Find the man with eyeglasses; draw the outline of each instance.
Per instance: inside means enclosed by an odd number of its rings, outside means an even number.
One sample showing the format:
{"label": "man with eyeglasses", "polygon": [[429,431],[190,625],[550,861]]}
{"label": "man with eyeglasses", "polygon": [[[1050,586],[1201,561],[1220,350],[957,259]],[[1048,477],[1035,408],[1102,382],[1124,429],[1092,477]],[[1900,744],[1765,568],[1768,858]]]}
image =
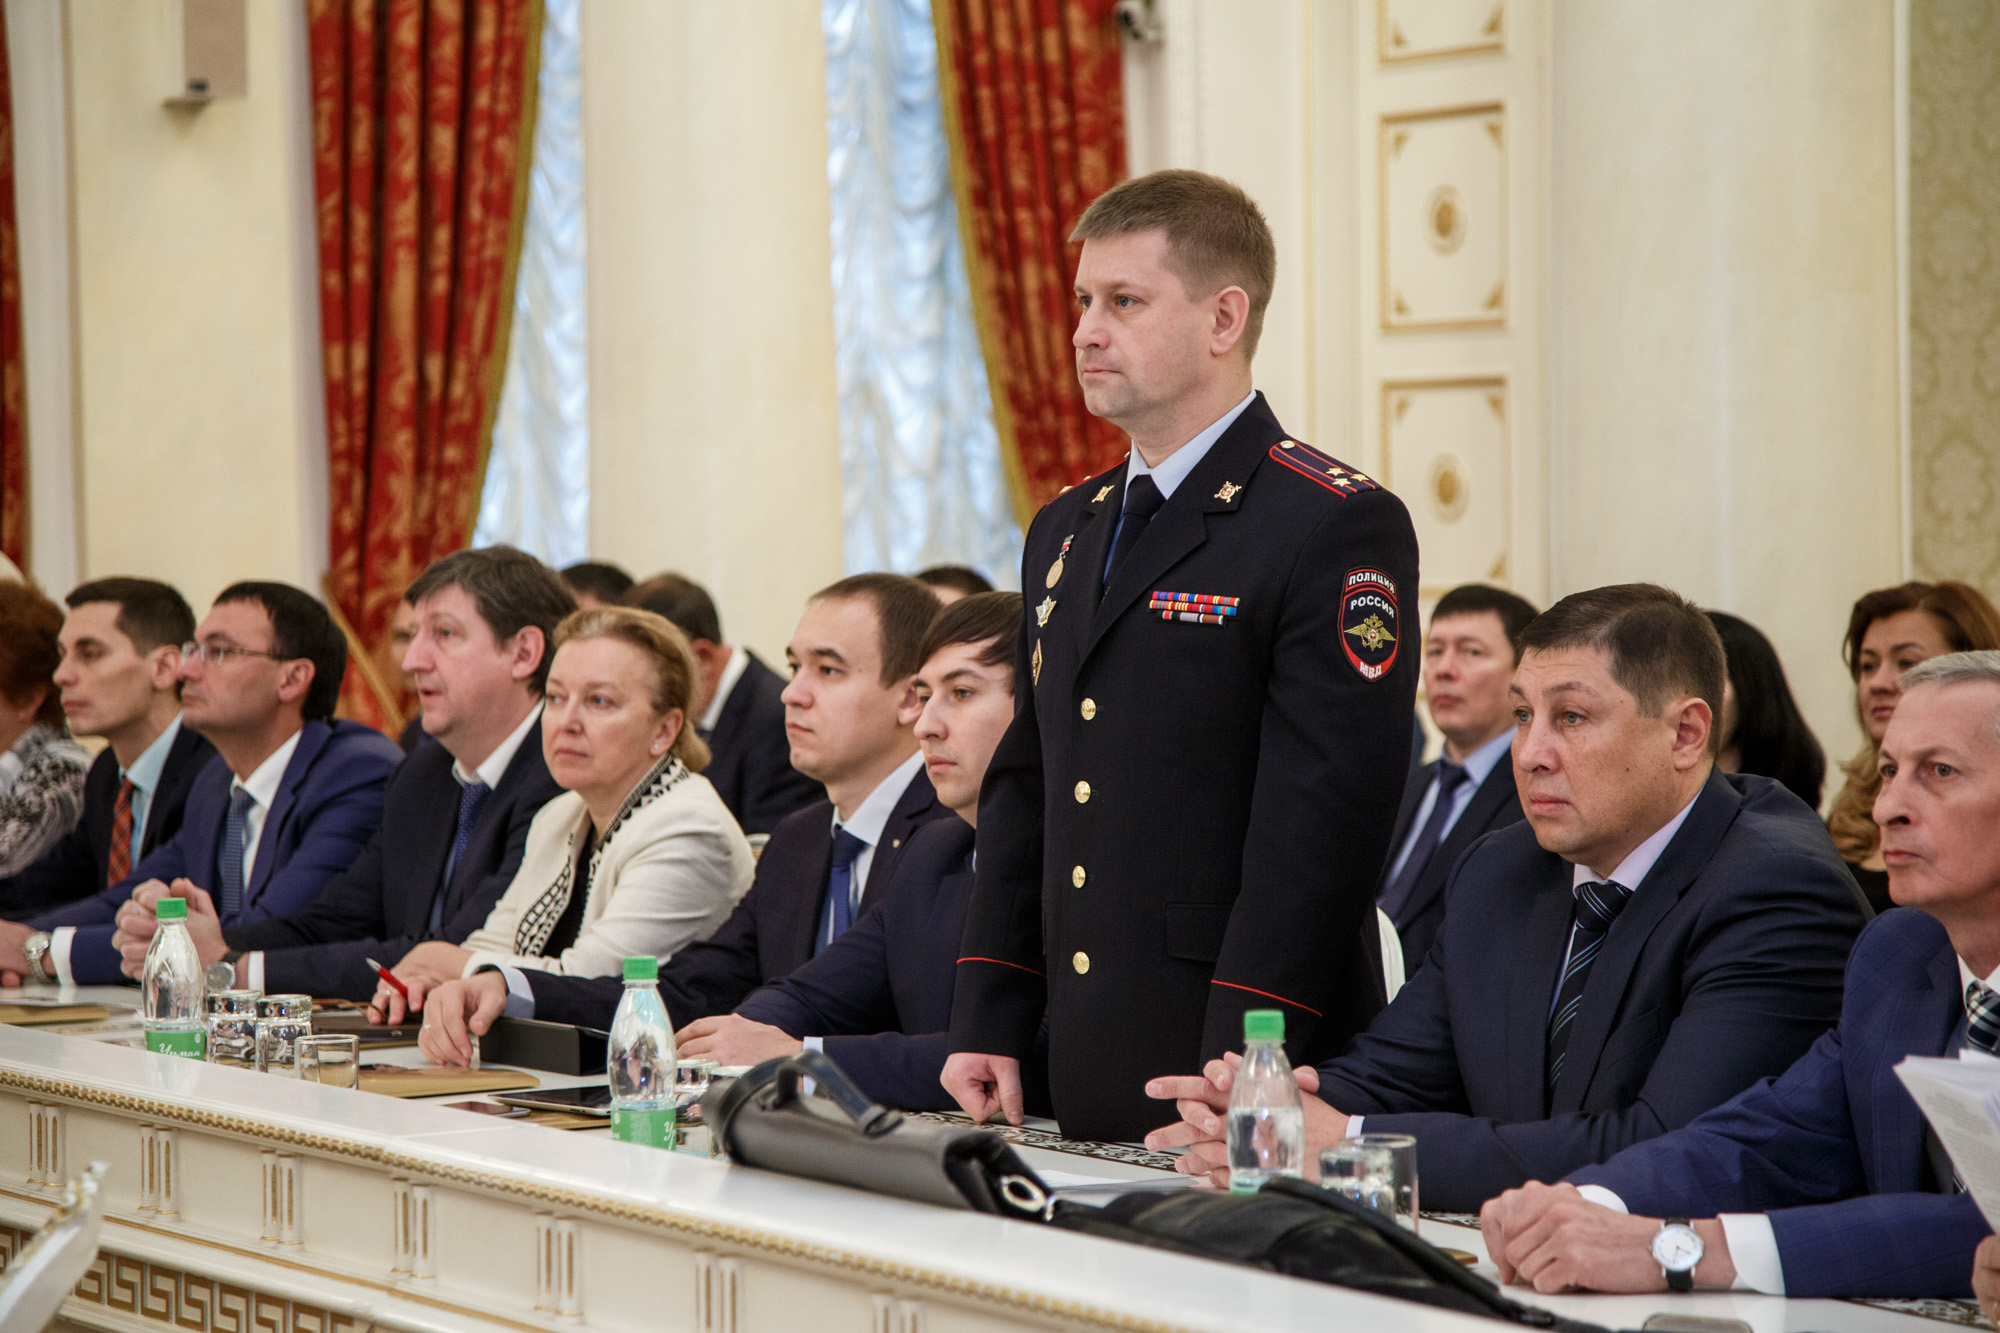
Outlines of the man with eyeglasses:
{"label": "man with eyeglasses", "polygon": [[0,923],[0,982],[16,985],[23,976],[75,985],[121,982],[121,957],[113,942],[116,914],[135,889],[158,881],[176,895],[197,887],[211,894],[226,926],[299,911],[360,853],[380,823],[386,782],[402,755],[395,743],[369,727],[332,718],[346,661],[346,642],[322,604],[297,588],[278,583],[244,582],[224,590],[184,651],[181,667],[183,722],[213,744],[219,754],[195,781],[178,834],[143,858],[130,875],[100,893],[34,918],[23,925]]}

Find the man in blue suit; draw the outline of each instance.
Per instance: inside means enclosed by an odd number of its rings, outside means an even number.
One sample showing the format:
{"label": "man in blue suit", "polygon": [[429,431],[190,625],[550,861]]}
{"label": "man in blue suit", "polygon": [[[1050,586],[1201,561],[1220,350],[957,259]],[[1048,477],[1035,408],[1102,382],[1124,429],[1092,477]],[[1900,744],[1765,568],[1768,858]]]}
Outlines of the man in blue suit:
{"label": "man in blue suit", "polygon": [[809,1047],[823,1050],[879,1103],[913,1109],[954,1109],[939,1079],[947,1056],[958,947],[973,882],[972,861],[979,790],[989,761],[1014,714],[1013,665],[1017,651],[1022,598],[1016,593],[990,592],[959,599],[942,611],[924,638],[917,688],[925,704],[915,729],[939,800],[959,817],[934,820],[913,834],[880,905],[803,967],[756,990],[730,1014],[700,1019],[676,1034],[679,1051],[727,1064],[754,1064]]}
{"label": "man in blue suit", "polygon": [[1495,1199],[1483,1213],[1486,1240],[1502,1276],[1544,1290],[1650,1291],[1712,1286],[1802,1297],[1946,1297],[1970,1295],[1974,1252],[1991,1230],[1893,1070],[1904,1057],[2000,1051],[2000,766],[2000,651],[1934,657],[1904,675],[1902,698],[1879,749],[1882,786],[1874,808],[1897,905],[1867,928],[1853,952],[1839,1024],[1779,1078],[1761,1083],[1678,1131],[1638,1145],[1555,1186],[1532,1184]]}
{"label": "man in blue suit", "polygon": [[322,604],[298,589],[281,583],[244,582],[224,590],[200,626],[181,663],[183,721],[213,744],[219,754],[195,780],[178,833],[142,859],[130,875],[102,892],[36,917],[28,924],[49,934],[42,972],[67,984],[107,984],[123,980],[114,921],[135,890],[157,880],[180,893],[193,886],[211,892],[225,927],[294,913],[312,901],[332,877],[349,866],[374,833],[381,817],[384,787],[402,754],[394,742],[361,724],[331,719],[346,663],[346,643]]}
{"label": "man in blue suit", "polygon": [[[1700,609],[1661,587],[1624,584],[1569,596],[1524,629],[1512,693],[1516,722],[1513,763],[1527,821],[1485,836],[1455,866],[1438,942],[1404,989],[1342,1056],[1299,1074],[1306,1098],[1308,1163],[1320,1149],[1361,1130],[1415,1134],[1421,1142],[1425,1201],[1449,1210],[1470,1210],[1524,1180],[1554,1178],[1684,1124],[1797,1059],[1837,1018],[1844,961],[1864,920],[1861,902],[1815,813],[1774,781],[1717,774],[1713,760],[1725,660],[1720,642]],[[1181,1099],[1183,1122],[1152,1134],[1149,1147],[1194,1143],[1180,1169],[1219,1173],[1227,1166],[1219,1139],[1232,1066],[1217,1061],[1203,1078],[1155,1079],[1151,1095]]]}

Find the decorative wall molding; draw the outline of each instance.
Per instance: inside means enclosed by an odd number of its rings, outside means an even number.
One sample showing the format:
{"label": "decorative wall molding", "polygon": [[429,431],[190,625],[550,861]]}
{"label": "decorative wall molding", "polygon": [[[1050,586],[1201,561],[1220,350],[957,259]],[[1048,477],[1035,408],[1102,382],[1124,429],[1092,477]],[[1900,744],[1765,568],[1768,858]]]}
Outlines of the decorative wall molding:
{"label": "decorative wall molding", "polygon": [[1508,320],[1507,142],[1505,104],[1494,102],[1381,116],[1377,140],[1379,225],[1380,322],[1383,332],[1468,330],[1506,327]]}
{"label": "decorative wall molding", "polygon": [[262,1173],[262,1228],[259,1239],[283,1245],[303,1244],[303,1205],[301,1186],[301,1160],[297,1155],[265,1150],[260,1153]]}
{"label": "decorative wall molding", "polygon": [[180,1211],[180,1168],[179,1131],[142,1123],[138,1128],[140,1177],[138,1210],[164,1218],[177,1216]]}
{"label": "decorative wall molding", "polygon": [[30,1101],[27,1105],[28,1117],[28,1165],[26,1180],[29,1185],[51,1188],[58,1187],[67,1179],[67,1165],[65,1108],[60,1105]]}
{"label": "decorative wall molding", "polygon": [[742,1260],[699,1250],[696,1254],[695,1309],[694,1328],[700,1333],[738,1333],[743,1267]]}
{"label": "decorative wall molding", "polygon": [[559,1217],[549,1213],[536,1214],[537,1293],[535,1308],[564,1316],[581,1316],[581,1305],[579,1266],[580,1228],[576,1219]]}
{"label": "decorative wall molding", "polygon": [[1512,540],[1511,499],[1513,485],[1507,379],[1499,375],[1387,380],[1380,386],[1384,465],[1380,478],[1399,493],[1410,511],[1424,557],[1422,596],[1430,597],[1465,582],[1505,582],[1508,578]]}
{"label": "decorative wall molding", "polygon": [[1502,52],[1506,49],[1507,0],[1376,0],[1376,52],[1379,63],[1387,65]]}
{"label": "decorative wall molding", "polygon": [[928,1333],[927,1310],[923,1302],[901,1299],[889,1294],[875,1296],[873,1333]]}

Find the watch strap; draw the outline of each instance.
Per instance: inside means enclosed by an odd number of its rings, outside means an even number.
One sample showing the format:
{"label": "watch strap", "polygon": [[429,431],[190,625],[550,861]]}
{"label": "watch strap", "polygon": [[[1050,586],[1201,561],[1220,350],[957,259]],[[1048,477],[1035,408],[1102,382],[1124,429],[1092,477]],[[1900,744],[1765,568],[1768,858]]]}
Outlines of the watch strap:
{"label": "watch strap", "polygon": [[[1669,1292],[1686,1293],[1693,1290],[1693,1268],[1682,1270],[1667,1269],[1663,1265],[1663,1271]],[[1687,1217],[1674,1217],[1663,1220],[1662,1229],[1673,1227],[1689,1228],[1691,1224]]]}

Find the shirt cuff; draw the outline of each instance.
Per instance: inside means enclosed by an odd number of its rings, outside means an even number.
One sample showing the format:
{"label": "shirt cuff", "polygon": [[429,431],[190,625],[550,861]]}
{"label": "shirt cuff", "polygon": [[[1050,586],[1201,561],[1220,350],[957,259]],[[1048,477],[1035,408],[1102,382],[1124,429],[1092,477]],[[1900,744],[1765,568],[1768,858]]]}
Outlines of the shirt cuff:
{"label": "shirt cuff", "polygon": [[496,970],[500,972],[508,988],[508,996],[502,1016],[513,1019],[532,1019],[535,1011],[535,999],[531,988],[522,970],[513,966],[487,964],[478,970]]}
{"label": "shirt cuff", "polygon": [[1732,1289],[1782,1297],[1786,1293],[1782,1264],[1773,1228],[1767,1214],[1721,1214],[1718,1218],[1737,1274]]}
{"label": "shirt cuff", "polygon": [[1360,1136],[1364,1132],[1363,1123],[1366,1117],[1359,1115],[1349,1117],[1343,1137],[1350,1139]]}
{"label": "shirt cuff", "polygon": [[801,1039],[804,1050],[824,1053],[824,1038],[808,1036]]}
{"label": "shirt cuff", "polygon": [[72,986],[76,984],[71,969],[71,951],[76,928],[72,926],[56,927],[52,933],[48,956],[55,971],[57,983],[62,986]]}
{"label": "shirt cuff", "polygon": [[1578,1192],[1586,1201],[1605,1207],[1621,1214],[1628,1214],[1629,1210],[1623,1200],[1613,1192],[1602,1186],[1591,1184],[1578,1186]]}
{"label": "shirt cuff", "polygon": [[239,961],[244,965],[245,988],[262,992],[265,985],[265,954],[262,950],[247,952]]}

